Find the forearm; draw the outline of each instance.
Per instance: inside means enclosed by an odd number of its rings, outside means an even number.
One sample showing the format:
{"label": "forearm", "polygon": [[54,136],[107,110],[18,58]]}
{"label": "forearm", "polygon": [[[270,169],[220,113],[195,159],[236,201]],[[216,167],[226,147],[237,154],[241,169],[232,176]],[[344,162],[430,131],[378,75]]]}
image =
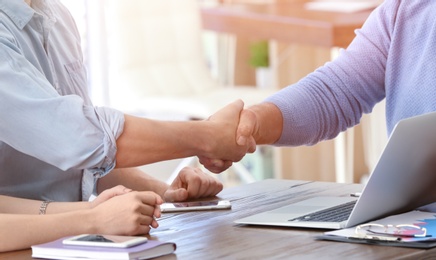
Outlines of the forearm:
{"label": "forearm", "polygon": [[[136,192],[128,190],[122,186],[118,186],[110,190],[104,192],[88,205],[95,205],[88,209],[76,210],[69,212],[54,214],[50,214],[57,210],[56,204],[64,206],[67,204],[71,206],[71,210],[78,208],[82,204],[70,203],[56,203],[50,204],[46,215],[40,215],[36,213],[31,214],[25,210],[26,214],[11,213],[7,214],[0,213],[0,228],[1,232],[0,241],[0,252],[27,248],[32,245],[51,241],[62,237],[87,233],[123,235],[137,235],[149,233],[151,227],[156,228],[158,225],[156,219],[161,216],[158,206],[162,203],[162,199],[156,194],[152,192]],[[36,201],[29,201],[21,199],[11,199],[0,197],[2,203],[23,201],[29,204],[33,210],[36,210]],[[12,209],[7,208],[8,212]]]}
{"label": "forearm", "polygon": [[[17,214],[38,214],[42,203],[42,201],[25,199],[6,196],[0,195],[0,213]],[[89,202],[51,202],[46,209],[46,214],[61,213],[83,209],[89,209],[91,206]]]}
{"label": "forearm", "polygon": [[195,156],[203,156],[213,158],[220,158],[226,160],[236,161],[240,160],[246,151],[246,147],[241,147],[236,144],[235,135],[243,102],[235,102],[226,107],[205,121],[184,121],[180,122],[170,121],[162,121],[150,120],[126,115],[123,133],[117,140],[117,153],[116,158],[117,164],[116,168],[125,168],[142,165],[165,160]]}
{"label": "forearm", "polygon": [[84,233],[94,233],[94,222],[90,221],[93,216],[86,211],[78,211],[74,213],[67,213],[48,215],[29,215],[7,214],[0,214],[0,228],[1,232],[0,241],[0,252],[16,250],[28,248],[33,245],[50,241],[61,237]]}
{"label": "forearm", "polygon": [[122,185],[133,190],[142,191],[152,191],[163,197],[163,195],[168,188],[167,184],[149,175],[137,168],[123,168],[121,169],[115,169],[108,174],[104,177],[98,180],[97,190],[99,194],[103,191],[107,189],[111,188],[117,185]]}
{"label": "forearm", "polygon": [[126,115],[123,133],[117,140],[117,167],[122,168],[143,165],[159,161],[192,156],[199,153],[203,153],[206,144],[205,140],[210,139],[206,135],[210,132],[207,130],[208,124],[203,121],[181,122],[158,121],[135,117]]}

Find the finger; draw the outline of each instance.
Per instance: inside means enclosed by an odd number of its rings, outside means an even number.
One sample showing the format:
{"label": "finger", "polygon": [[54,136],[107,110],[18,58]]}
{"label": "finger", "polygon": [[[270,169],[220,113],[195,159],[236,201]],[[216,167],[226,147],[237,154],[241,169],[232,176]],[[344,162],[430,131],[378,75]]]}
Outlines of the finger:
{"label": "finger", "polygon": [[170,189],[166,191],[164,195],[165,199],[165,201],[171,202],[176,201],[183,201],[187,199],[189,195],[187,190],[183,188],[179,188],[181,189],[176,189],[174,190]]}
{"label": "finger", "polygon": [[202,156],[198,156],[199,162],[199,163],[203,165],[203,166],[212,165],[211,160],[212,159]]}
{"label": "finger", "polygon": [[223,190],[223,185],[220,181],[215,179],[213,183],[210,186],[212,187],[208,190],[211,192],[207,195],[210,196],[214,196],[216,195]]}
{"label": "finger", "polygon": [[156,218],[156,216],[153,216],[151,219],[151,223],[148,225],[154,228],[157,228],[159,226],[158,222]]}
{"label": "finger", "polygon": [[122,235],[136,235],[145,234],[149,233],[150,229],[150,225],[153,224],[153,220],[150,218],[144,215],[140,214],[134,214],[136,215],[131,215],[131,218],[127,219],[124,223],[123,227],[124,231],[123,231]]}
{"label": "finger", "polygon": [[154,210],[153,215],[155,218],[160,218],[161,216],[161,211],[160,206],[156,206]]}
{"label": "finger", "polygon": [[[212,176],[208,175],[209,174],[203,172],[201,169],[197,168],[193,170],[197,173],[198,182],[195,184],[198,185],[197,189],[196,194],[191,194],[196,198],[208,196],[208,195],[210,192],[211,184],[213,183],[213,179]],[[189,185],[188,188],[189,190]]]}
{"label": "finger", "polygon": [[233,162],[229,160],[225,161],[224,160],[224,164],[221,168],[223,169],[220,171],[223,171],[227,169],[232,166]]}
{"label": "finger", "polygon": [[254,137],[250,137],[248,143],[248,148],[247,152],[250,153],[254,153],[256,151],[257,145],[255,141]]}
{"label": "finger", "polygon": [[197,169],[197,173],[198,172],[204,176],[204,180],[202,184],[201,185],[201,189],[199,195],[199,196],[203,197],[207,197],[214,196],[218,193],[223,189],[223,184],[216,178],[215,177],[201,171],[201,169]]}
{"label": "finger", "polygon": [[199,157],[199,161],[205,168],[214,173],[220,173],[225,170],[229,168],[233,163],[232,161],[223,160],[206,158],[207,157]]}
{"label": "finger", "polygon": [[204,167],[212,173],[219,174],[224,171],[228,169],[228,167],[221,167],[207,166],[206,168],[206,166]]}
{"label": "finger", "polygon": [[133,190],[122,185],[119,185],[115,187],[115,195],[122,195],[128,193],[132,191]]}
{"label": "finger", "polygon": [[217,174],[222,172],[226,170],[230,167],[232,166],[233,162],[231,161],[224,161],[224,164],[219,167],[214,166],[216,165],[211,165],[205,166],[209,171],[213,173],[217,173]]}
{"label": "finger", "polygon": [[129,235],[145,235],[149,233],[151,229],[149,225],[140,225],[136,228],[138,229],[133,233],[126,234]]}
{"label": "finger", "polygon": [[154,216],[155,212],[155,210],[158,206],[154,207],[156,206],[147,205],[147,204],[138,203],[136,206],[136,208],[133,208],[132,214],[137,214],[139,213],[141,215],[150,217]]}
{"label": "finger", "polygon": [[223,188],[223,184],[217,179],[212,176],[209,176],[209,180],[208,189],[204,192],[202,196],[205,197],[209,197],[214,196],[220,192]]}
{"label": "finger", "polygon": [[210,164],[214,167],[219,168],[224,166],[225,164],[225,160],[217,159],[210,159]]}
{"label": "finger", "polygon": [[[209,174],[204,172],[199,168],[195,168],[194,170],[196,174],[196,175],[190,177],[193,178],[198,178],[198,184],[193,181],[188,182],[191,184],[194,184],[198,186],[198,192],[194,193],[190,193],[190,198],[196,198],[213,196],[217,194],[218,192],[222,190],[223,186],[215,177]],[[189,185],[188,188],[189,190]]]}
{"label": "finger", "polygon": [[141,192],[136,192],[140,199],[142,203],[153,206],[162,204],[163,201],[161,197],[157,194],[153,192],[147,191],[143,191]]}
{"label": "finger", "polygon": [[183,183],[182,187],[186,188],[188,198],[197,198],[202,196],[206,193],[209,186],[209,181],[210,176],[206,174],[199,168],[190,167],[188,168],[184,168],[179,174],[179,180]]}
{"label": "finger", "polygon": [[102,194],[104,193],[104,194],[108,196],[108,198],[114,197],[116,196],[125,194],[131,192],[132,190],[122,185],[118,185],[110,189],[105,190]]}
{"label": "finger", "polygon": [[159,225],[156,219],[154,219],[150,226],[154,228],[158,228],[159,226]]}
{"label": "finger", "polygon": [[139,217],[139,225],[142,226],[151,226],[155,228],[158,227],[158,223],[154,217],[153,216],[143,215]]}
{"label": "finger", "polygon": [[207,169],[211,172],[216,173],[220,173],[232,166],[233,162],[229,160],[230,161],[224,160],[212,159],[204,157],[199,157],[199,162]]}
{"label": "finger", "polygon": [[197,197],[200,192],[201,187],[203,182],[202,178],[199,176],[194,175],[190,174],[192,175],[187,176],[185,180],[186,184],[186,189],[188,194],[188,198],[197,198]]}

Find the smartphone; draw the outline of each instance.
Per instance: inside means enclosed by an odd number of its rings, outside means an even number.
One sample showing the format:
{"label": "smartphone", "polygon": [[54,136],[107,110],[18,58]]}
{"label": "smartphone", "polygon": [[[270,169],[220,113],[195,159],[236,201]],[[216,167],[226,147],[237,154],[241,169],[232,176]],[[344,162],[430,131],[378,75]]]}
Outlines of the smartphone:
{"label": "smartphone", "polygon": [[173,212],[188,211],[211,210],[226,209],[230,209],[231,205],[230,201],[226,200],[215,200],[211,201],[203,201],[187,202],[167,203],[163,203],[161,206],[160,204],[161,212]]}
{"label": "smartphone", "polygon": [[84,234],[72,237],[63,240],[63,244],[68,245],[92,246],[99,247],[109,247],[122,248],[126,248],[141,244],[147,242],[147,237],[127,236],[108,235],[92,234]]}

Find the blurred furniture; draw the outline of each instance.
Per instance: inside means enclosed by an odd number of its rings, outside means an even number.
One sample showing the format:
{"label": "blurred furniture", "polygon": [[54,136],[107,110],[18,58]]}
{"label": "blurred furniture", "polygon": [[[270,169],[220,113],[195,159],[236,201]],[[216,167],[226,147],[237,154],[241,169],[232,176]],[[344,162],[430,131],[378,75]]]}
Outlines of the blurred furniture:
{"label": "blurred furniture", "polygon": [[347,47],[354,37],[354,30],[362,25],[373,9],[350,13],[313,10],[309,9],[305,6],[311,0],[265,1],[247,1],[229,0],[218,6],[209,8],[203,8],[201,11],[204,28],[220,32],[230,33],[253,38],[277,40],[281,42],[296,43],[327,47]]}
{"label": "blurred furniture", "polygon": [[[361,27],[373,8],[351,13],[314,10],[308,9],[306,4],[315,1],[307,0],[221,0],[222,4],[214,7],[206,7],[201,10],[204,29],[227,34],[235,34],[240,45],[261,39],[266,39],[275,41],[280,44],[278,52],[282,52],[284,47],[292,44],[293,48],[297,48],[307,54],[313,51],[306,61],[299,59],[300,64],[303,68],[303,73],[288,72],[297,77],[294,81],[305,75],[306,70],[312,71],[317,64],[309,64],[315,54],[330,58],[330,49],[334,47],[346,48],[354,37],[354,30]],[[237,61],[235,68],[235,84],[244,84],[247,80],[247,76],[240,74],[253,73],[246,63]],[[244,46],[237,46],[237,53],[242,59],[246,58],[248,48]],[[290,83],[289,78],[277,82],[280,88]],[[381,0],[367,0],[377,3]],[[349,2],[356,2],[356,0],[350,0]]]}
{"label": "blurred furniture", "polygon": [[[248,46],[251,42],[267,38],[270,42],[270,61],[275,74],[274,87],[278,89],[294,83],[328,61],[332,60],[337,54],[338,49],[347,47],[355,36],[354,30],[360,28],[374,8],[370,7],[356,12],[323,11],[309,9],[307,4],[316,1],[306,0],[220,0],[220,4],[213,7],[202,8],[202,18],[205,29],[227,34],[233,34],[237,38],[234,84],[242,84],[251,80],[254,76],[254,70],[246,65]],[[362,128],[359,126],[339,135],[336,139],[320,143],[312,147],[282,148],[277,152],[276,163],[283,178],[348,182],[360,182],[361,176],[368,173],[372,167],[372,159],[364,161],[363,157],[374,151],[380,152],[379,148],[375,149],[369,143],[364,146],[362,135],[366,135],[370,128],[374,135],[374,126]],[[379,135],[386,135],[385,124],[377,125]],[[374,6],[383,1],[377,0],[368,0]],[[341,4],[346,5],[360,0],[348,0]],[[383,118],[384,115],[371,115],[371,117]],[[383,148],[384,144],[377,144],[372,143]],[[368,123],[375,120],[363,120]],[[378,158],[378,154],[372,156]]]}
{"label": "blurred furniture", "polygon": [[[212,76],[203,53],[202,28],[199,2],[195,0],[161,0],[157,1],[145,0],[127,0],[123,1],[113,0],[108,2],[108,13],[107,22],[110,56],[110,105],[125,112],[146,117],[168,120],[182,120],[205,119],[221,108],[237,99],[241,99],[248,105],[261,102],[265,97],[271,94],[273,90],[262,90],[252,86],[225,86],[218,83]],[[244,182],[250,182],[254,180],[246,170],[240,164],[235,164],[235,170]],[[184,163],[190,163],[193,158]]]}

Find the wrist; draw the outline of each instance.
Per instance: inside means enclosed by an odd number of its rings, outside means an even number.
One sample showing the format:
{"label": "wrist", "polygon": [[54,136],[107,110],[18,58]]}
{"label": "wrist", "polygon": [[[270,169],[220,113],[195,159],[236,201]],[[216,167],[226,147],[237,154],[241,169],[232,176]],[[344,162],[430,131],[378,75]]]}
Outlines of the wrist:
{"label": "wrist", "polygon": [[253,136],[257,144],[272,144],[276,142],[280,137],[282,132],[283,124],[283,117],[281,112],[275,104],[271,103],[264,103],[248,108],[253,113],[255,118],[256,124]]}
{"label": "wrist", "polygon": [[47,210],[48,205],[53,201],[47,200],[49,201],[43,201],[40,206],[39,211],[39,215],[45,215]]}
{"label": "wrist", "polygon": [[218,144],[216,141],[216,134],[213,133],[218,133],[220,129],[216,126],[214,122],[207,120],[203,121],[194,121],[192,125],[188,126],[188,130],[184,131],[184,137],[181,146],[185,148],[187,152],[186,157],[193,156],[204,156],[208,157],[215,151]]}
{"label": "wrist", "polygon": [[94,209],[96,208],[93,208],[89,209],[85,209],[77,211],[77,215],[79,216],[81,220],[81,224],[79,225],[82,230],[80,230],[80,233],[91,233],[89,234],[95,233],[99,233],[103,232],[103,230],[100,226],[102,221],[98,214],[98,211]]}

